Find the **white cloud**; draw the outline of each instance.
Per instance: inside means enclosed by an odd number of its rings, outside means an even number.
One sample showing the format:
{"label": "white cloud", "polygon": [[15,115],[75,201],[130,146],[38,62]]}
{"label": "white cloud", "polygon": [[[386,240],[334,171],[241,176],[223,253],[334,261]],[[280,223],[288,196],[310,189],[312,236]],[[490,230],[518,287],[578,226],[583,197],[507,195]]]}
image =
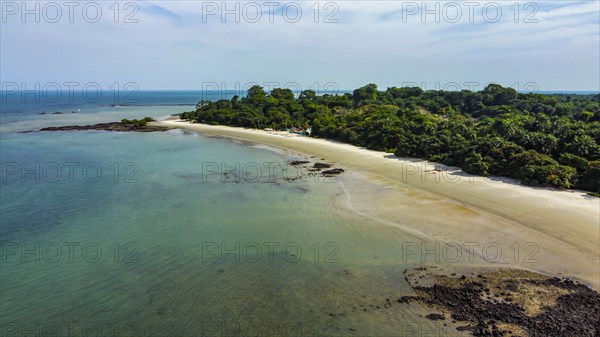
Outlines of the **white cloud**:
{"label": "white cloud", "polygon": [[[478,10],[473,24],[465,18],[456,23],[433,22],[431,14],[423,24],[418,13],[404,22],[400,13],[403,3],[388,1],[334,1],[325,11],[326,0],[319,3],[319,22],[315,23],[313,2],[301,2],[303,17],[296,23],[286,22],[279,9],[275,12],[274,23],[269,23],[267,11],[257,23],[241,22],[232,22],[234,15],[228,15],[222,24],[219,13],[203,17],[203,9],[214,9],[211,4],[187,1],[163,1],[137,2],[139,10],[134,16],[138,23],[113,23],[114,10],[107,8],[113,3],[103,3],[103,18],[97,23],[88,23],[80,18],[74,23],[22,23],[11,16],[2,25],[0,35],[2,40],[1,61],[3,81],[94,81],[106,83],[130,81],[139,83],[142,88],[157,89],[201,88],[201,81],[228,82],[268,81],[310,83],[337,82],[342,88],[351,88],[368,82],[399,86],[403,81],[438,82],[496,81],[501,82],[534,81],[543,89],[598,89],[599,83],[600,34],[597,2],[538,2],[537,23],[523,23],[524,16],[530,12],[520,3],[519,22],[514,22],[513,2],[501,2],[503,17],[496,23],[486,23]],[[324,17],[336,12],[337,23],[323,23]],[[119,20],[133,11],[120,8]],[[261,2],[257,2],[263,10],[269,9]],[[241,1],[240,8],[249,3]]]}

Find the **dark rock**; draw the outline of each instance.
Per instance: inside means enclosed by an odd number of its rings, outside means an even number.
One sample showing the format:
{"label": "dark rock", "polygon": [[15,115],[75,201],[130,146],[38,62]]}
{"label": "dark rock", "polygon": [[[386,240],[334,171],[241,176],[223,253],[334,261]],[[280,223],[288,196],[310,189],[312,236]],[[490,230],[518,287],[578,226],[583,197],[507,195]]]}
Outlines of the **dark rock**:
{"label": "dark rock", "polygon": [[[473,278],[461,277],[462,281],[459,286],[453,287],[437,284],[430,287],[415,286],[416,291],[429,296],[413,297],[403,297],[398,300],[399,304],[417,300],[435,307],[444,307],[451,311],[451,316],[454,320],[469,322],[475,325],[458,327],[457,330],[472,330],[473,336],[505,336],[504,332],[497,327],[500,322],[514,324],[527,330],[531,337],[551,336],[562,337],[580,336],[591,337],[600,336],[600,294],[584,285],[568,280],[558,278],[509,280],[501,286],[497,286],[501,294],[509,295],[506,288],[518,289],[519,283],[529,283],[541,286],[551,286],[567,290],[569,293],[558,297],[555,305],[545,308],[538,314],[534,316],[529,316],[522,307],[514,303],[500,302],[494,302],[483,299],[480,295],[489,285],[486,278]],[[510,296],[505,300],[514,301]]]}
{"label": "dark rock", "polygon": [[344,172],[344,170],[340,168],[336,168],[334,169],[326,170],[322,172],[322,175],[327,176],[338,175]]}
{"label": "dark rock", "polygon": [[313,165],[313,168],[317,169],[330,168],[331,166],[330,164],[318,162]]}
{"label": "dark rock", "polygon": [[432,313],[425,316],[427,319],[434,320],[445,320],[445,316],[442,314],[436,313]]}

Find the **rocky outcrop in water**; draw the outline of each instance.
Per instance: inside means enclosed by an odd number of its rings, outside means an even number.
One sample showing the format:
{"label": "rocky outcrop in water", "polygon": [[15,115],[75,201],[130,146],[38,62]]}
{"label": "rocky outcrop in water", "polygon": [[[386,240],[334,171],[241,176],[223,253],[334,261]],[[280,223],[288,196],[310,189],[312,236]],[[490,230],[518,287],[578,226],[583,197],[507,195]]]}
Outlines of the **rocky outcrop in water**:
{"label": "rocky outcrop in water", "polygon": [[[515,270],[496,271],[484,275],[455,277],[430,273],[425,269],[405,273],[406,279],[416,292],[418,296],[405,296],[398,299],[398,303],[420,302],[435,308],[444,308],[453,320],[465,323],[456,330],[463,331],[470,331],[473,336],[503,336],[540,337],[545,336],[568,337],[589,337],[600,336],[600,294],[583,284],[567,279],[546,276],[527,271]],[[433,313],[425,317],[434,320],[446,318],[441,314]],[[425,281],[430,284],[426,286],[418,286]]]}
{"label": "rocky outcrop in water", "polygon": [[[121,132],[148,132],[167,131],[173,128],[168,127],[152,125],[138,125],[119,122],[112,122],[110,123],[102,123],[91,125],[82,125],[84,126],[76,125],[69,126],[49,127],[43,128],[38,131],[71,131],[94,130],[112,131]],[[35,132],[33,131],[24,131],[23,133]]]}

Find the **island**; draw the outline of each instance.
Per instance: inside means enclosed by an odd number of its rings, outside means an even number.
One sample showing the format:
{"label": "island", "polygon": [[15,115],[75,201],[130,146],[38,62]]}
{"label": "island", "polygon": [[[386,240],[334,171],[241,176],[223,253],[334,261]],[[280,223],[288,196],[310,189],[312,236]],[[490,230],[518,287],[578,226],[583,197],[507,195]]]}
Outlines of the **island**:
{"label": "island", "polygon": [[[71,131],[94,130],[126,132],[148,132],[167,131],[173,128],[162,126],[147,123],[155,121],[150,117],[146,117],[140,120],[134,119],[133,120],[123,119],[119,122],[100,123],[91,125],[76,125],[52,127],[41,128],[39,131]],[[33,131],[24,131],[23,133],[35,132]]]}

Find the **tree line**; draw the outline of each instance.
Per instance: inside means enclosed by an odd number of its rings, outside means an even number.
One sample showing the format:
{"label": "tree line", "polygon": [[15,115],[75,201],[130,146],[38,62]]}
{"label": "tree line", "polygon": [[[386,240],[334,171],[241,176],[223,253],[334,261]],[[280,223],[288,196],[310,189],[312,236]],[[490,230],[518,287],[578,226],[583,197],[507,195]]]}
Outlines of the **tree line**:
{"label": "tree line", "polygon": [[401,157],[414,157],[459,167],[468,173],[485,176],[496,175],[519,179],[523,184],[564,188],[580,188],[600,197],[600,95],[518,93],[515,89],[490,84],[480,92],[424,90],[417,87],[392,87],[380,92],[375,84],[368,84],[349,93],[317,95],[313,90],[302,91],[297,98],[291,90],[277,88],[268,93],[260,86],[252,86],[245,97],[234,96],[231,100],[199,101],[195,110],[181,114],[182,118],[203,123],[258,128],[286,129],[291,127],[312,128],[312,136],[333,139],[376,150],[389,152]]}

